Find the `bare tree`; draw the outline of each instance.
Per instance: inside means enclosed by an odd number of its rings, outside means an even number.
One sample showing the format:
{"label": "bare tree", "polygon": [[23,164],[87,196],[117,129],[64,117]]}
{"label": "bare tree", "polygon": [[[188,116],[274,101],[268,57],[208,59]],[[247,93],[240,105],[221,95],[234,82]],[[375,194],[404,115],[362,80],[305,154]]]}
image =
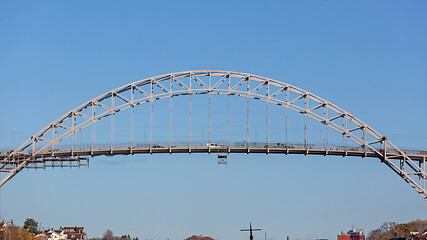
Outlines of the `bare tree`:
{"label": "bare tree", "polygon": [[112,231],[109,229],[107,229],[107,230],[104,234],[102,238],[102,240],[115,240],[115,238]]}

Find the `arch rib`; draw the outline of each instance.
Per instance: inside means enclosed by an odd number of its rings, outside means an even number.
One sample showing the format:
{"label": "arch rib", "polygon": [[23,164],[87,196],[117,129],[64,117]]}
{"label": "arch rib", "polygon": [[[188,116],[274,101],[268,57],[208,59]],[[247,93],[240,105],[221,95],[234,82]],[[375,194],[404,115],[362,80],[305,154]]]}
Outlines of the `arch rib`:
{"label": "arch rib", "polygon": [[[21,170],[31,164],[33,160],[49,153],[54,157],[58,144],[70,137],[75,138],[77,132],[87,127],[95,124],[100,120],[114,115],[124,110],[148,103],[152,104],[156,100],[186,95],[207,94],[233,95],[263,101],[268,104],[274,104],[300,113],[324,125],[326,129],[330,128],[343,135],[343,139],[349,139],[359,146],[365,153],[365,157],[369,151],[377,157],[403,179],[427,201],[427,194],[426,187],[427,177],[425,169],[425,157],[420,154],[412,158],[368,125],[349,113],[335,105],[309,92],[288,84],[272,79],[250,74],[230,71],[200,70],[171,73],[137,81],[112,90],[88,101],[68,112],[48,125],[1,159],[0,171],[9,173],[0,181],[0,188]],[[268,90],[267,94],[259,92],[265,85]],[[283,91],[286,96],[284,100],[277,97]],[[151,86],[149,93],[143,88],[147,85]],[[209,82],[202,81],[201,77],[209,77]],[[237,83],[230,85],[232,78],[237,79]],[[123,95],[129,91],[131,95],[130,99]],[[42,147],[38,147],[39,140],[45,143]],[[57,134],[58,129],[64,129],[63,134]],[[276,91],[270,93],[271,87],[277,87]],[[220,78],[215,82],[211,82],[212,77]],[[181,88],[171,89],[174,83]],[[304,106],[298,106],[299,101],[304,101]],[[91,115],[82,112],[91,109]],[[326,148],[327,143],[325,139],[325,154],[329,154]],[[311,108],[307,107],[309,102],[315,105]],[[104,111],[95,112],[97,106]],[[355,126],[348,130],[349,122]],[[373,144],[381,144],[381,148],[376,148]],[[140,98],[135,98],[135,92],[140,94]],[[222,87],[223,83],[228,81],[227,87]],[[239,89],[247,83],[247,89]],[[315,111],[324,108],[320,114]],[[338,123],[337,119],[342,119],[342,124]],[[68,119],[72,121],[71,125],[67,124]],[[250,88],[252,82],[255,88]],[[290,94],[296,95],[290,99]],[[198,84],[191,84],[192,80]],[[74,147],[71,155],[74,156]],[[93,146],[90,150],[93,154]]]}

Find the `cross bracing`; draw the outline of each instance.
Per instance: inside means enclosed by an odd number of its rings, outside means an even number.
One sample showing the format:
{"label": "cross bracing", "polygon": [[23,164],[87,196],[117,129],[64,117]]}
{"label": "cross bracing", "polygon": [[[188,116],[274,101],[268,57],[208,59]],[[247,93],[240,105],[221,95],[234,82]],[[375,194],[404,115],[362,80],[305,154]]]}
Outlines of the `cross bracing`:
{"label": "cross bracing", "polygon": [[[409,152],[399,149],[384,136],[351,114],[331,103],[311,93],[286,83],[271,79],[250,74],[227,71],[202,70],[173,73],[150,78],[131,83],[115,89],[90,100],[65,114],[32,136],[17,148],[0,156],[0,171],[6,174],[0,183],[0,188],[24,168],[67,167],[77,167],[88,164],[88,157],[93,156],[106,155],[151,153],[170,153],[215,152],[240,153],[336,155],[343,156],[373,157],[377,158],[396,173],[425,199],[427,200],[425,161],[427,155],[422,151]],[[284,143],[273,143],[270,139],[270,106],[277,106],[286,111],[291,110],[300,114],[304,120],[304,142],[300,144],[289,143],[287,129]],[[115,143],[113,127],[109,146],[95,145],[95,125],[104,119],[111,118],[111,126],[115,126],[116,116],[128,109],[131,113],[131,130],[127,145],[121,147]],[[215,95],[222,95],[228,97],[228,137],[220,144],[211,144],[211,97]],[[192,116],[195,117],[192,111],[192,98],[196,95],[209,95],[208,141],[199,142],[192,138]],[[230,96],[247,99],[247,129],[244,143],[230,141]],[[173,99],[179,96],[189,97],[188,128],[188,138],[183,144],[172,141],[173,125],[177,120],[173,118]],[[170,115],[169,142],[156,142],[153,136],[153,102],[170,99]],[[265,143],[256,142],[251,134],[250,100],[258,100],[266,104],[266,124]],[[134,109],[140,106],[148,106],[150,122],[150,142],[142,145],[134,141]],[[308,120],[319,122],[324,128],[324,143],[317,145],[308,143]],[[77,143],[78,133],[83,130],[92,128],[92,143],[82,146]],[[328,142],[328,129],[342,136],[342,146],[332,146]],[[60,145],[67,140],[71,142],[67,147]]]}

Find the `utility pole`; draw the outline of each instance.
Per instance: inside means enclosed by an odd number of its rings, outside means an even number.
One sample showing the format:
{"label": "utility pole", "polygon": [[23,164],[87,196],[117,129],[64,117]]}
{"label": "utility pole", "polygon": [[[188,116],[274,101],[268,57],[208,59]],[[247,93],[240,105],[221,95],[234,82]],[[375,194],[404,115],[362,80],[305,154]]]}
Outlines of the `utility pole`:
{"label": "utility pole", "polygon": [[255,231],[261,231],[261,229],[252,229],[251,222],[250,224],[250,228],[248,229],[241,229],[241,231],[249,231],[250,233],[250,240],[253,240],[253,236],[252,232]]}

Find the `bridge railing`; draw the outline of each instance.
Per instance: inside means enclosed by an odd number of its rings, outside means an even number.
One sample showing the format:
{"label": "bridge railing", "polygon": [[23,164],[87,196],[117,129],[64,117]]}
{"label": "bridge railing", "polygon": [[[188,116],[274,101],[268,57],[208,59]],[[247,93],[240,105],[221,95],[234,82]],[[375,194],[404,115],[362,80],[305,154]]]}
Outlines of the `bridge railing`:
{"label": "bridge railing", "polygon": [[[191,145],[185,142],[169,144],[171,143],[137,143],[130,145],[131,144],[121,143],[112,145],[110,144],[99,144],[95,145],[89,144],[65,145],[57,146],[48,150],[43,152],[47,154],[54,152],[90,151],[118,149],[139,149],[162,148],[235,148],[267,148],[272,149],[276,148],[287,149],[296,149],[319,150],[351,151],[358,152],[374,152],[370,149],[357,146],[345,146],[332,144],[325,146],[325,144],[308,144],[292,143],[286,144],[281,142],[271,143],[259,142],[247,143],[243,141],[230,143],[222,141],[217,142],[192,142]],[[406,154],[415,155],[423,155],[427,156],[427,151],[419,150],[403,150]],[[6,156],[12,150],[2,150],[0,155]],[[387,149],[388,153],[400,154],[393,149]],[[31,150],[29,149],[21,154],[31,154]],[[377,148],[378,151],[383,151],[379,148]]]}

